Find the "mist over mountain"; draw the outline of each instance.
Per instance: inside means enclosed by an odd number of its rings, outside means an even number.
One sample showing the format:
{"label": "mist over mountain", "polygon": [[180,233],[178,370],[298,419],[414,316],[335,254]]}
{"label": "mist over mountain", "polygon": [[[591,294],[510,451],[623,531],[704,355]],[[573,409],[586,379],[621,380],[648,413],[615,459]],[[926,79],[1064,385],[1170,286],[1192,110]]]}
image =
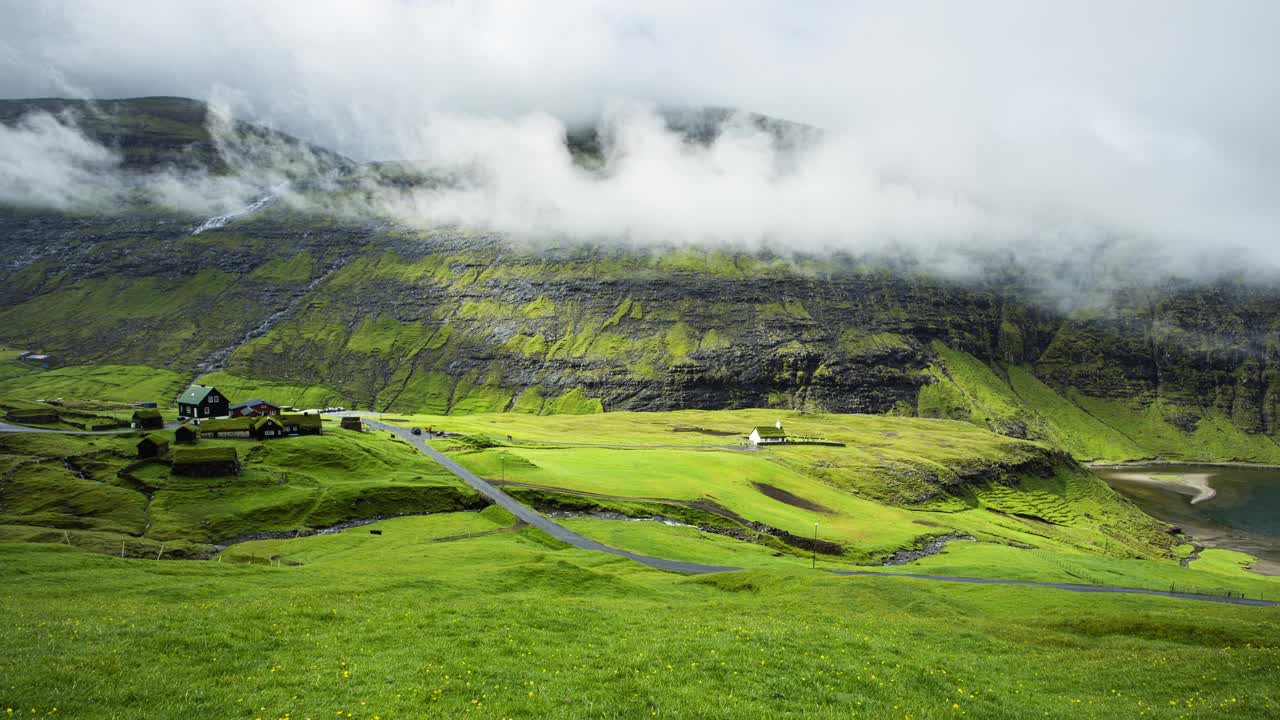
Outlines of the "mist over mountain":
{"label": "mist over mountain", "polygon": [[[885,3],[823,4],[802,8],[779,3],[647,4],[642,8],[569,1],[548,9],[516,2],[363,4],[226,2],[197,10],[150,2],[118,4],[90,2],[7,3],[0,38],[0,95],[93,98],[175,94],[209,100],[224,115],[272,127],[360,161],[392,161],[419,173],[463,179],[448,192],[369,192],[375,210],[420,226],[456,222],[532,239],[573,238],[643,245],[765,246],[803,252],[900,255],[959,276],[971,271],[971,255],[1010,257],[1052,281],[1069,264],[1070,285],[1091,273],[1210,276],[1274,265],[1279,149],[1274,134],[1280,99],[1271,84],[1253,81],[1278,58],[1266,31],[1280,16],[1272,3],[1244,2],[1225,12],[1191,3],[1074,4],[1068,9],[989,3],[903,7]],[[102,154],[44,119],[43,125],[5,131],[3,175],[65,178],[73,184]],[[254,201],[288,174],[261,165],[244,186],[188,177],[139,190],[175,206],[206,211]],[[692,144],[668,130],[656,108],[711,106],[758,113],[792,122],[773,130],[805,134],[805,143],[774,143],[777,135],[728,113],[721,133]],[[608,140],[595,167],[582,167],[564,147],[565,130],[599,124]],[[57,188],[5,191],[12,201],[62,203]]]}
{"label": "mist over mountain", "polygon": [[[559,411],[763,406],[954,417],[1017,436],[1060,438],[1068,425],[1155,423],[1132,442],[1134,455],[1228,431],[1248,440],[1273,436],[1280,421],[1276,301],[1274,92],[1244,79],[1274,53],[1259,31],[1275,11],[1259,3],[1211,14],[1193,5],[1132,5],[1099,18],[1098,7],[1038,11],[983,4],[918,13],[877,4],[785,10],[778,6],[625,9],[570,2],[536,12],[521,4],[371,4],[357,13],[335,4],[222,5],[212,16],[139,2],[118,10],[91,2],[7,7],[0,92],[64,97],[0,101],[0,237],[6,248],[0,343],[45,348],[67,362],[155,366],[232,388],[379,409]],[[339,42],[346,28],[381,41],[356,50]]]}
{"label": "mist over mountain", "polygon": [[395,222],[421,229],[458,225],[502,233],[512,243],[544,248],[568,242],[662,251],[693,246],[737,252],[823,257],[848,256],[961,280],[973,280],[1001,267],[1035,277],[1051,302],[1067,307],[1098,303],[1116,286],[1153,284],[1171,277],[1267,279],[1272,270],[1265,253],[1250,249],[1228,252],[1119,234],[1076,221],[1034,223],[1028,218],[997,216],[979,205],[942,194],[926,195],[901,182],[878,181],[858,170],[854,150],[829,131],[740,111],[620,105],[594,123],[568,124],[545,113],[513,119],[437,116],[430,126],[433,150],[426,159],[401,158],[391,162],[359,163],[294,137],[233,118],[228,108],[170,97],[128,101],[0,100],[0,201],[14,206],[114,213],[127,206],[153,206],[198,215],[232,213],[268,198],[301,212],[336,213],[347,218]]}

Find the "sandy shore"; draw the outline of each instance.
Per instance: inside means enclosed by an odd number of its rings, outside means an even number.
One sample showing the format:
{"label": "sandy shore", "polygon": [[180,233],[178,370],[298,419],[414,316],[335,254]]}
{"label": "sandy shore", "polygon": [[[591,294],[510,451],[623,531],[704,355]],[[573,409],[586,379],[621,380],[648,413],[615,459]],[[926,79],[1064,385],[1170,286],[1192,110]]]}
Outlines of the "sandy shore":
{"label": "sandy shore", "polygon": [[1166,489],[1190,496],[1190,504],[1196,504],[1211,499],[1217,495],[1216,491],[1209,483],[1210,474],[1200,473],[1181,474],[1182,481],[1167,480],[1152,477],[1146,474],[1133,472],[1117,474],[1113,477],[1125,480]]}
{"label": "sandy shore", "polygon": [[1092,469],[1116,469],[1139,468],[1148,470],[1153,467],[1168,467],[1172,468],[1189,466],[1201,467],[1243,468],[1280,469],[1280,464],[1255,463],[1231,461],[1219,462],[1196,461],[1156,460],[1133,460],[1135,461],[1111,462],[1085,462],[1085,466]]}

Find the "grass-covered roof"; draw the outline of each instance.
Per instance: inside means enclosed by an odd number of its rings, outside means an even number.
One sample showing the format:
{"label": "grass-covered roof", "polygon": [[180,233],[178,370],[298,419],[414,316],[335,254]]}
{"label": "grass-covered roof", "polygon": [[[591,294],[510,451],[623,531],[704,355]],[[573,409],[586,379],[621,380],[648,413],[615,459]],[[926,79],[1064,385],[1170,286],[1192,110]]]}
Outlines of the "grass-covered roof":
{"label": "grass-covered roof", "polygon": [[135,410],[132,417],[137,420],[150,419],[162,419],[162,415],[161,410],[149,408],[143,408],[141,409]]}
{"label": "grass-covered roof", "polygon": [[238,458],[235,448],[225,447],[201,447],[199,448],[178,448],[173,451],[173,464],[178,465],[211,462],[236,462]]}
{"label": "grass-covered roof", "polygon": [[157,446],[167,446],[169,443],[169,438],[157,433],[153,433],[145,436],[140,440],[138,444],[141,445],[145,444]]}
{"label": "grass-covered roof", "polygon": [[755,428],[752,430],[762,438],[784,438],[788,436],[782,429],[777,427],[764,426]]}
{"label": "grass-covered roof", "polygon": [[254,417],[241,417],[239,418],[211,419],[202,421],[200,429],[203,433],[207,433],[225,431],[248,431],[253,429],[258,418]]}
{"label": "grass-covered roof", "polygon": [[322,419],[319,414],[311,413],[286,413],[281,415],[281,420],[286,424],[296,425],[302,428],[320,428],[322,425]]}

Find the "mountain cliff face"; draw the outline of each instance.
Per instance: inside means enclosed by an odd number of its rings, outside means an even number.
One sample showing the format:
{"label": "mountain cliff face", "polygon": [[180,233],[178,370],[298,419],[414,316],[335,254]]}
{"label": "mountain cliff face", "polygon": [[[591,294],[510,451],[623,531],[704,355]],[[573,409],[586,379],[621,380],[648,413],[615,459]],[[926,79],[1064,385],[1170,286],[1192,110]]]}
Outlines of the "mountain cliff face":
{"label": "mountain cliff face", "polygon": [[1053,441],[1086,458],[1194,457],[1200,459],[1277,460],[1280,292],[1241,283],[1174,284],[1116,292],[1104,310],[1064,313],[1041,301],[1034,283],[1008,270],[979,281],[958,282],[846,258],[785,259],[758,254],[688,249],[640,250],[568,243],[542,248],[461,228],[411,229],[380,220],[300,213],[276,206],[193,236],[202,219],[153,210],[86,216],[13,208],[0,211],[0,344],[51,352],[60,366],[107,364],[164,368],[215,383],[227,394],[265,394],[281,402],[437,413],[489,411],[574,412],[771,406],[810,411],[900,413],[968,420],[1003,433]]}

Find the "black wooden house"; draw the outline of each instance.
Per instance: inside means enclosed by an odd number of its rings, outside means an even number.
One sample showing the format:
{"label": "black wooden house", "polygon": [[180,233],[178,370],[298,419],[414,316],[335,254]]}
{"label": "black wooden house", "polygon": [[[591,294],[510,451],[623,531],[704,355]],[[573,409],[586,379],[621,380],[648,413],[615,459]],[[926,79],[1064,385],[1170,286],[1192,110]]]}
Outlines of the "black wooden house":
{"label": "black wooden house", "polygon": [[177,402],[180,416],[191,418],[205,418],[226,416],[229,412],[229,400],[215,388],[207,386],[193,384],[178,398]]}

